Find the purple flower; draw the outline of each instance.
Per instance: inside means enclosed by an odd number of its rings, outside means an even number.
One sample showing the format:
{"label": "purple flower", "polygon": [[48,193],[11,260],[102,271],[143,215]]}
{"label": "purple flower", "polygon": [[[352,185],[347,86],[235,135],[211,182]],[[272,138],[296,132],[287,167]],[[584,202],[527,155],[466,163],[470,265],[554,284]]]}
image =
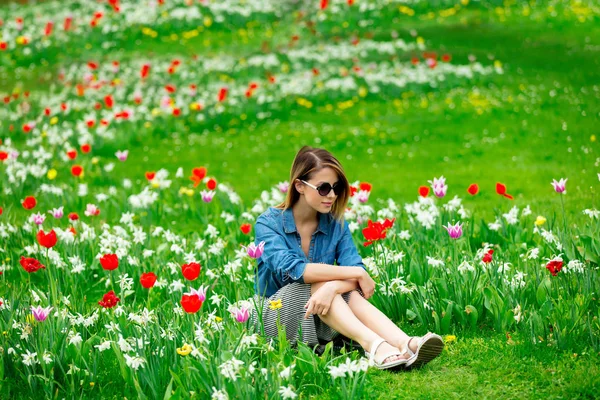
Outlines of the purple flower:
{"label": "purple flower", "polygon": [[31,308],[34,318],[38,321],[45,321],[53,307],[46,307],[44,308],[40,306],[35,307],[31,306]]}
{"label": "purple flower", "polygon": [[289,183],[287,182],[281,182],[277,185],[279,189],[282,193],[287,193],[287,192],[289,189]]}
{"label": "purple flower", "polygon": [[445,183],[445,179],[442,175],[440,178],[433,178],[433,181],[427,181],[430,183],[434,193],[437,197],[441,198],[445,196],[447,191],[448,187]]}
{"label": "purple flower", "polygon": [[206,292],[207,286],[206,288],[203,284],[198,290],[191,288],[190,292],[184,294],[190,295],[194,295],[198,296],[198,297],[202,303],[205,301],[206,297]]}
{"label": "purple flower", "polygon": [[242,323],[246,322],[248,320],[249,316],[249,311],[248,307],[244,306],[240,307],[242,308],[232,307],[230,310],[230,312],[237,322]]}
{"label": "purple flower", "polygon": [[202,200],[207,203],[212,201],[215,194],[215,191],[208,191],[202,190],[204,191],[201,191]]}
{"label": "purple flower", "polygon": [[51,210],[47,212],[52,215],[55,218],[59,219],[63,217],[64,215],[64,210],[63,212],[64,207],[62,205],[61,207],[52,209],[53,210]]}
{"label": "purple flower", "polygon": [[115,154],[118,159],[123,162],[127,160],[128,154],[128,150],[123,150],[125,151],[117,151]]}
{"label": "purple flower", "polygon": [[36,213],[36,214],[31,215],[31,221],[38,225],[40,225],[44,223],[46,216],[40,213]]}
{"label": "purple flower", "polygon": [[561,193],[566,194],[566,185],[567,179],[563,178],[562,178],[557,182],[554,178],[552,184],[554,188],[557,193]]}
{"label": "purple flower", "polygon": [[370,192],[366,190],[361,190],[356,194],[359,202],[363,203],[367,202],[369,198]]}
{"label": "purple flower", "polygon": [[246,248],[247,254],[251,257],[255,259],[259,258],[263,254],[264,250],[265,241],[261,241],[257,247],[254,243],[252,243]]}
{"label": "purple flower", "polygon": [[463,232],[462,231],[462,224],[460,223],[456,223],[455,225],[451,225],[448,221],[448,226],[443,226],[448,232],[449,236],[453,239],[457,239],[461,237]]}

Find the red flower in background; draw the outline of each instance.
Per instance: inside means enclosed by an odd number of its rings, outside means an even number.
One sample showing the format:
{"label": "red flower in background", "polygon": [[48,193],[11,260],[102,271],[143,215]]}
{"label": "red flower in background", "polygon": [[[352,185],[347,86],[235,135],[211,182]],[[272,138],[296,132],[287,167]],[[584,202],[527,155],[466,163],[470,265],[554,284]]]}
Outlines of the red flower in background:
{"label": "red flower in background", "polygon": [[150,181],[154,179],[156,174],[154,173],[156,172],[147,172],[146,171],[145,176],[148,181]]}
{"label": "red flower in background", "polygon": [[361,182],[359,186],[360,190],[362,190],[370,192],[372,188],[372,185],[366,182]]}
{"label": "red flower in background", "polygon": [[73,149],[73,150],[68,151],[67,154],[68,158],[72,160],[74,160],[77,156],[77,151]]}
{"label": "red flower in background", "polygon": [[40,230],[37,234],[37,240],[40,245],[47,248],[51,248],[55,246],[57,242],[57,238],[56,234],[54,230],[52,230],[47,234],[42,230]]}
{"label": "red flower in background", "polygon": [[477,184],[471,184],[468,188],[467,190],[469,194],[474,195],[478,194],[479,188]]}
{"label": "red flower in background", "polygon": [[40,263],[37,259],[21,256],[20,263],[23,268],[29,273],[32,273],[37,271],[40,269],[45,269],[45,266]]}
{"label": "red flower in background", "polygon": [[183,294],[181,300],[181,305],[185,312],[190,313],[196,313],[201,307],[203,303],[202,302],[198,296],[194,294],[190,295],[187,295]]}
{"label": "red flower in background", "polygon": [[81,151],[86,154],[90,152],[91,150],[91,146],[88,144],[83,144],[81,147]]}
{"label": "red flower in background", "polygon": [[550,272],[553,276],[557,276],[558,272],[562,269],[563,264],[563,260],[550,260],[546,266],[546,267]]}
{"label": "red flower in background", "polygon": [[192,176],[190,176],[190,178],[194,183],[194,187],[197,187],[199,184],[204,178],[206,176],[207,170],[205,167],[201,167],[197,168],[192,169]]}
{"label": "red flower in background", "polygon": [[483,256],[482,260],[484,263],[488,263],[492,262],[493,259],[492,254],[495,252],[493,251],[495,250],[491,249]]}
{"label": "red flower in background", "polygon": [[141,285],[145,288],[149,289],[149,288],[153,287],[157,279],[157,276],[152,272],[148,272],[150,273],[145,273],[141,275],[140,280]]}
{"label": "red flower in background", "polygon": [[513,200],[515,198],[511,195],[506,193],[506,187],[505,185],[501,183],[497,183],[496,186],[496,191],[498,194],[508,198],[509,199]]}
{"label": "red flower in background", "polygon": [[8,153],[3,151],[0,151],[0,161],[5,161],[8,157]]}
{"label": "red flower in background", "polygon": [[207,182],[207,184],[206,185],[209,190],[214,190],[216,188],[217,184],[216,180],[214,178],[210,178]]}
{"label": "red flower in background", "polygon": [[353,197],[354,195],[358,190],[359,189],[353,186],[350,186],[350,197]]}
{"label": "red flower in background", "polygon": [[79,219],[79,217],[77,213],[73,212],[70,212],[68,216],[69,220],[74,221]]}
{"label": "red flower in background", "polygon": [[419,189],[419,195],[423,197],[427,197],[429,193],[430,190],[428,186],[420,186]]}
{"label": "red flower in background", "polygon": [[111,290],[105,294],[104,295],[101,301],[98,302],[99,305],[105,308],[111,308],[117,305],[117,303],[121,300],[116,296],[115,291]]}
{"label": "red flower in background", "polygon": [[29,210],[32,209],[36,206],[37,202],[34,196],[27,196],[23,202],[22,201],[22,205],[25,209]]}
{"label": "red flower in background", "polygon": [[376,241],[381,240],[386,238],[387,230],[392,227],[394,222],[396,218],[390,220],[386,218],[383,223],[379,222],[374,222],[369,219],[368,222],[368,226],[362,230],[364,236],[367,241],[363,244],[366,247],[372,244]]}
{"label": "red flower in background", "polygon": [[252,225],[248,223],[243,223],[240,228],[243,233],[247,235],[251,230]]}
{"label": "red flower in background", "polygon": [[201,265],[195,262],[190,262],[192,263],[182,265],[182,273],[185,278],[191,281],[197,279],[200,273],[201,269]]}
{"label": "red flower in background", "polygon": [[118,267],[119,263],[118,258],[116,254],[104,254],[100,259],[101,266],[106,270],[114,270]]}
{"label": "red flower in background", "polygon": [[0,207],[0,217],[2,215],[3,211],[2,207]]}
{"label": "red flower in background", "polygon": [[146,78],[148,76],[150,69],[150,65],[148,64],[144,64],[141,69],[140,74],[142,79]]}
{"label": "red flower in background", "polygon": [[80,177],[83,172],[83,168],[79,165],[74,165],[71,169],[71,171],[72,175],[76,177]]}
{"label": "red flower in background", "polygon": [[218,101],[221,102],[225,101],[227,96],[228,90],[228,89],[224,87],[225,88],[221,88],[218,95]]}

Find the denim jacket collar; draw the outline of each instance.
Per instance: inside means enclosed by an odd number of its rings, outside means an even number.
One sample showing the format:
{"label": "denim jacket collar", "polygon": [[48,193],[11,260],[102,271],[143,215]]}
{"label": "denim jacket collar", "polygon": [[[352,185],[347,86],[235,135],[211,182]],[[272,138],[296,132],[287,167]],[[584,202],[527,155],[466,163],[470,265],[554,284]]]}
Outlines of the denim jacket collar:
{"label": "denim jacket collar", "polygon": [[[296,232],[297,230],[293,215],[292,208],[290,207],[283,212],[283,223],[285,232],[288,233]],[[327,226],[329,222],[329,218],[330,214],[328,213],[319,213],[319,223],[316,231],[319,231],[326,235],[327,235]]]}

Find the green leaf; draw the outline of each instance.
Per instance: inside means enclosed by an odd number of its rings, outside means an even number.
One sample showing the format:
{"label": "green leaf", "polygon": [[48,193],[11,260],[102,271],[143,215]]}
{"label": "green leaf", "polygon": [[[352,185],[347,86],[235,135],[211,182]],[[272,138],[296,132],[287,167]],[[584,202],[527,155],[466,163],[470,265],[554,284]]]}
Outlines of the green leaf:
{"label": "green leaf", "polygon": [[444,315],[441,322],[441,333],[448,333],[450,329],[450,325],[452,318],[454,302],[450,302],[447,307]]}
{"label": "green leaf", "polygon": [[476,328],[476,325],[478,320],[479,314],[476,308],[477,307],[475,307],[471,305],[467,305],[465,309],[467,313],[469,322],[472,329]]}
{"label": "green leaf", "polygon": [[174,378],[172,377],[166,389],[165,394],[163,398],[165,400],[169,400],[172,396],[172,388],[174,380]]}
{"label": "green leaf", "polygon": [[546,302],[548,294],[550,290],[551,286],[551,282],[548,276],[539,284],[536,294],[537,301],[540,306]]}

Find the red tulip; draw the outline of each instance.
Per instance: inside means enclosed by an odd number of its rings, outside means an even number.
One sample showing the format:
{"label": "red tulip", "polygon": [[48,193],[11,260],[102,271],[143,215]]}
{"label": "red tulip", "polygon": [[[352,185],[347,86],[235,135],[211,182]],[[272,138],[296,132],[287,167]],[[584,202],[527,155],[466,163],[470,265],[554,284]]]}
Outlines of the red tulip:
{"label": "red tulip", "polygon": [[474,195],[476,195],[478,193],[479,189],[478,185],[476,184],[471,184],[467,190],[469,194]]}
{"label": "red tulip", "polygon": [[68,31],[70,29],[72,21],[72,17],[66,17],[64,21],[63,26],[64,31]]}
{"label": "red tulip", "polygon": [[207,182],[207,184],[206,185],[209,190],[214,190],[216,188],[217,184],[216,180],[214,178],[210,178]]}
{"label": "red tulip", "polygon": [[368,183],[364,182],[361,182],[359,186],[360,190],[362,190],[370,192],[372,188],[372,185]]}
{"label": "red tulip", "polygon": [[429,193],[430,189],[428,186],[420,186],[419,189],[419,195],[423,197],[427,197]]}
{"label": "red tulip", "polygon": [[79,217],[77,213],[73,212],[70,212],[68,216],[69,220],[74,221],[79,219]]}
{"label": "red tulip", "polygon": [[150,69],[150,65],[148,64],[144,64],[141,69],[140,74],[142,79],[146,78],[148,76]]}
{"label": "red tulip", "polygon": [[98,304],[105,308],[111,308],[117,305],[117,303],[121,300],[116,296],[115,291],[111,290],[105,294],[104,295],[101,301],[98,302]]}
{"label": "red tulip", "polygon": [[28,210],[33,209],[36,205],[37,204],[36,200],[34,196],[27,196],[23,202],[22,201],[22,206],[26,209]]}
{"label": "red tulip", "polygon": [[328,4],[328,0],[321,0],[320,5],[320,9],[323,10],[327,8]]}
{"label": "red tulip", "polygon": [[506,193],[506,187],[505,185],[501,183],[497,183],[496,186],[496,192],[499,194],[512,200],[515,198],[511,195]]}
{"label": "red tulip", "polygon": [[451,56],[449,54],[445,54],[441,56],[443,57],[441,58],[443,62],[450,62],[451,60]]}
{"label": "red tulip", "polygon": [[79,165],[74,165],[71,169],[71,171],[72,175],[76,177],[80,177],[83,172],[83,168]]}
{"label": "red tulip", "polygon": [[37,271],[40,269],[45,269],[45,266],[40,263],[37,259],[33,258],[29,258],[22,256],[21,255],[20,263],[23,268],[29,273],[32,273]]}
{"label": "red tulip", "polygon": [[200,273],[201,269],[201,265],[195,262],[190,262],[192,263],[182,265],[182,273],[186,279],[187,279],[191,281],[197,279]]}
{"label": "red tulip", "polygon": [[44,33],[45,36],[49,36],[52,32],[53,28],[53,22],[49,21],[51,22],[47,22]]}
{"label": "red tulip", "polygon": [[8,157],[8,153],[3,151],[0,151],[0,161],[5,161]]}
{"label": "red tulip", "polygon": [[492,255],[494,251],[495,250],[491,249],[483,256],[482,261],[485,263],[489,263],[493,261]]}
{"label": "red tulip", "polygon": [[225,88],[221,88],[218,95],[218,101],[220,102],[222,102],[226,99],[227,95],[228,89],[224,87]]}
{"label": "red tulip", "polygon": [[40,230],[37,234],[37,240],[40,245],[47,248],[51,248],[55,246],[57,242],[57,238],[56,234],[54,230],[52,230],[47,234],[42,230]]}
{"label": "red tulip", "polygon": [[372,244],[376,241],[386,238],[387,230],[392,227],[394,222],[396,218],[390,220],[386,218],[383,223],[379,222],[372,222],[369,218],[368,223],[368,227],[364,228],[362,232],[364,236],[367,240],[364,244],[365,248],[366,247]]}
{"label": "red tulip", "polygon": [[551,260],[546,266],[546,267],[550,272],[553,276],[557,276],[558,272],[562,269],[563,264],[563,260]]}
{"label": "red tulip", "polygon": [[2,207],[0,207],[0,217],[2,215],[3,211]]}
{"label": "red tulip", "polygon": [[251,224],[247,223],[243,223],[240,228],[243,233],[247,235],[251,230]]}
{"label": "red tulip", "polygon": [[105,95],[104,101],[107,108],[112,108],[114,103],[111,95],[107,95],[106,97]]}
{"label": "red tulip", "polygon": [[190,295],[187,295],[183,294],[181,300],[181,305],[186,313],[196,313],[201,308],[202,304],[202,302],[198,296],[194,294]]}
{"label": "red tulip", "polygon": [[[91,150],[91,146],[88,144],[83,144],[81,147],[81,151],[86,154],[90,152]],[[93,123],[92,124],[93,126]]]}
{"label": "red tulip", "polygon": [[147,172],[146,171],[145,176],[148,181],[150,181],[154,179],[156,174],[154,173],[156,172]]}
{"label": "red tulip", "polygon": [[198,168],[194,168],[192,171],[192,175],[190,178],[194,183],[194,187],[197,187],[199,183],[203,180],[206,175],[207,171],[205,167],[200,167]]}
{"label": "red tulip", "polygon": [[116,254],[104,254],[100,259],[101,266],[106,270],[114,270],[118,267],[119,263],[118,258]]}
{"label": "red tulip", "polygon": [[68,158],[72,160],[74,160],[77,156],[77,151],[73,149],[73,150],[68,151],[67,154]]}
{"label": "red tulip", "polygon": [[157,279],[157,276],[152,272],[148,272],[150,273],[145,273],[141,275],[140,280],[141,285],[145,288],[149,289],[149,288],[153,287]]}

